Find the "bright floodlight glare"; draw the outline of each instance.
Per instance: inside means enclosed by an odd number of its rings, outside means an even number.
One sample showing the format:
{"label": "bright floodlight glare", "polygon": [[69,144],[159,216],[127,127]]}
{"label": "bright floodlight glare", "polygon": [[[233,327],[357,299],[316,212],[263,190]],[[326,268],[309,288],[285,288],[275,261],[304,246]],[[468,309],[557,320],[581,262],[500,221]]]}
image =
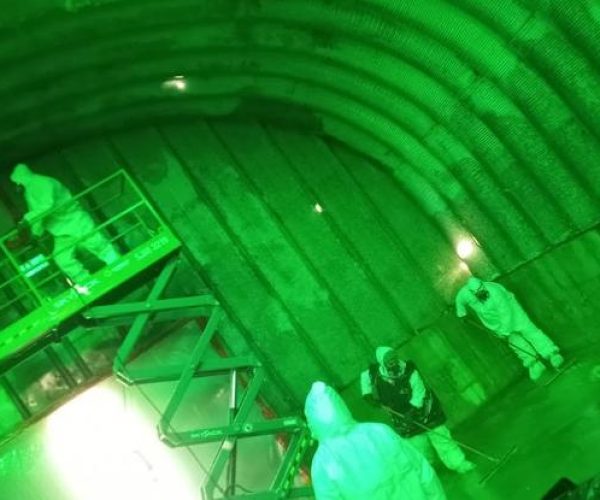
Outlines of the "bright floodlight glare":
{"label": "bright floodlight glare", "polygon": [[198,490],[177,466],[174,455],[159,439],[153,425],[133,408],[125,409],[122,398],[108,388],[95,387],[69,402],[48,417],[46,425],[46,449],[50,460],[70,495],[69,499],[104,500],[129,500],[135,498],[154,500],[169,498],[191,500],[199,500]]}
{"label": "bright floodlight glare", "polygon": [[458,242],[456,247],[456,251],[459,258],[464,259],[468,258],[473,255],[475,249],[475,245],[471,239],[463,239]]}

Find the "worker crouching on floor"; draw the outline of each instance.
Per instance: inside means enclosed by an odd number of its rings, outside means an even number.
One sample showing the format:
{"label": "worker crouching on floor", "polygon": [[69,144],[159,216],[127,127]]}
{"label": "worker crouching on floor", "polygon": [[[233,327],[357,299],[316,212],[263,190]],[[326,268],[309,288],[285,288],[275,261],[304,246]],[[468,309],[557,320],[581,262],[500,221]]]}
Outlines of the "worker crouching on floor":
{"label": "worker crouching on floor", "polygon": [[444,425],[446,418],[439,400],[432,390],[425,385],[413,362],[401,360],[392,348],[383,346],[376,349],[376,362],[361,374],[361,391],[363,398],[370,403],[384,408],[390,413],[394,427],[399,435],[410,440],[411,444],[427,456],[430,445],[433,447],[443,464],[449,469],[462,474],[472,470],[476,466],[465,458],[465,454],[453,439],[448,428]]}

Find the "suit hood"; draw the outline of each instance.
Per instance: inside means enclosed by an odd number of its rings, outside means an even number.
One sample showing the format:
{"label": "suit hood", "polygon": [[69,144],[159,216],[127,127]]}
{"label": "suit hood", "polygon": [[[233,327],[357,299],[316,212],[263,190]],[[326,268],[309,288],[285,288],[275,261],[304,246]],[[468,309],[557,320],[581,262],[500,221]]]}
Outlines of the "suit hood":
{"label": "suit hood", "polygon": [[467,289],[471,292],[474,293],[480,288],[483,282],[482,280],[476,277],[472,276],[468,280],[466,284]]}
{"label": "suit hood", "polygon": [[346,434],[356,423],[342,398],[334,389],[322,382],[314,382],[305,402],[305,413],[309,427],[315,439],[320,441],[326,438]]}
{"label": "suit hood", "polygon": [[11,181],[17,184],[21,185],[25,185],[29,184],[35,175],[27,165],[23,164],[19,164],[15,166],[10,177]]}

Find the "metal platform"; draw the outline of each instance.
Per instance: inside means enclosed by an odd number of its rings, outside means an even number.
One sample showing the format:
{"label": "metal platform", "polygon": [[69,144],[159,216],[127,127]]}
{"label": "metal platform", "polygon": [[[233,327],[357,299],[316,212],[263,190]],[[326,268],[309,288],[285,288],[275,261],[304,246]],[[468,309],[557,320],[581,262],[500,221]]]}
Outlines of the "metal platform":
{"label": "metal platform", "polygon": [[[55,331],[67,330],[72,318],[76,317],[80,328],[130,327],[117,353],[113,368],[115,376],[126,384],[138,386],[169,381],[176,382],[175,390],[158,423],[158,437],[169,447],[184,447],[217,441],[220,445],[203,485],[203,497],[208,500],[219,498],[297,498],[311,496],[311,487],[295,485],[303,460],[311,445],[310,433],[302,417],[293,416],[256,421],[250,419],[250,410],[259,400],[266,374],[258,360],[252,355],[211,359],[207,355],[224,315],[219,303],[212,294],[164,298],[164,293],[174,274],[182,256],[177,252],[181,244],[126,172],[121,170],[76,196],[68,203],[76,203],[92,216],[96,225],[93,231],[78,238],[72,245],[77,246],[98,232],[115,247],[120,257],[106,265],[96,259],[95,270],[81,260],[90,273],[88,278],[75,283],[56,266],[51,235],[36,240],[21,229],[15,229],[0,240],[0,366],[14,364],[43,348],[57,367],[62,367],[62,362],[47,344],[55,339]],[[182,365],[142,370],[134,368],[129,362],[144,349],[143,340],[155,322],[178,322],[208,319],[189,357]],[[183,430],[174,428],[173,420],[186,397],[193,378],[229,375],[231,396],[228,422],[218,427]],[[281,464],[267,491],[245,495],[236,489],[237,440],[260,435],[274,435],[285,451]],[[122,294],[110,294],[140,275],[145,281],[150,268],[156,273],[148,296],[142,302],[124,302]],[[17,406],[21,399],[5,379],[5,388]],[[69,338],[59,333],[58,338],[69,348]],[[25,420],[32,416],[24,407],[22,415]]]}
{"label": "metal platform", "polygon": [[[98,231],[118,249],[121,258],[108,265],[99,265],[91,259],[96,268],[84,281],[75,284],[59,270],[54,261],[51,235],[46,235],[40,239],[35,239],[22,228],[15,229],[0,239],[0,355],[0,363],[18,354],[51,334],[52,330],[69,318],[177,250],[182,245],[154,209],[128,174],[124,170],[120,170],[74,197],[69,203],[77,203],[91,215],[97,225],[92,232],[82,235],[72,246],[78,246]],[[50,216],[53,212],[66,209],[66,205],[41,215],[40,219]]]}

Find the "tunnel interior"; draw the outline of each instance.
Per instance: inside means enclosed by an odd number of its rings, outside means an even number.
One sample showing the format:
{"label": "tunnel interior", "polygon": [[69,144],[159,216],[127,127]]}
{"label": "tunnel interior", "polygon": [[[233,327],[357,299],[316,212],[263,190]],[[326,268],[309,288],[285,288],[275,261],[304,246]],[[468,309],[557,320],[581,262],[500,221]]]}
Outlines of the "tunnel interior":
{"label": "tunnel interior", "polygon": [[[540,498],[563,477],[580,484],[598,474],[600,414],[598,403],[600,336],[596,313],[600,303],[600,114],[600,7],[594,0],[481,2],[476,0],[285,0],[26,0],[2,9],[0,103],[0,231],[15,245],[14,229],[27,211],[27,200],[10,179],[15,164],[24,163],[37,173],[57,179],[77,194],[122,171],[164,226],[180,243],[178,271],[169,285],[168,297],[212,296],[223,311],[212,355],[251,357],[266,375],[253,415],[302,415],[306,395],[316,380],[336,388],[358,421],[393,423],[386,411],[367,405],[361,396],[361,372],[374,363],[377,346],[389,346],[412,362],[438,397],[455,436],[496,457],[516,446],[518,450],[486,484],[479,481],[491,464],[476,456],[477,471],[458,476],[435,463],[448,498]],[[43,459],[33,457],[44,446],[40,428],[88,388],[106,398],[108,379],[115,353],[126,332],[123,325],[90,329],[77,313],[17,358],[0,360],[0,485],[16,499],[35,494],[34,482],[14,479],[33,466],[46,470]],[[515,352],[471,312],[465,319],[456,317],[455,296],[471,275],[500,284],[513,293],[533,323],[558,345],[566,363],[559,372],[549,366],[541,381],[532,382]],[[138,360],[151,364],[186,358],[209,321],[205,314],[200,321],[153,328]],[[280,444],[263,436],[239,448],[239,462],[250,468],[240,481],[264,489],[262,473],[252,462],[263,460],[272,473]],[[228,380],[193,387],[197,401],[185,408],[183,422],[212,418],[210,405],[225,405]],[[160,261],[130,287],[99,302],[143,301],[164,262]],[[189,498],[202,498],[193,464],[174,453],[167,459],[191,483]],[[119,498],[138,498],[148,474],[114,479],[124,485]],[[64,333],[80,351],[91,373],[72,361],[59,339]],[[141,242],[132,237],[117,244],[123,256]],[[3,313],[7,324],[24,314],[19,308]],[[309,483],[307,457],[296,481]],[[56,486],[51,486],[53,498],[74,498]],[[164,404],[171,385],[157,396]],[[95,194],[96,205],[110,195]]]}

